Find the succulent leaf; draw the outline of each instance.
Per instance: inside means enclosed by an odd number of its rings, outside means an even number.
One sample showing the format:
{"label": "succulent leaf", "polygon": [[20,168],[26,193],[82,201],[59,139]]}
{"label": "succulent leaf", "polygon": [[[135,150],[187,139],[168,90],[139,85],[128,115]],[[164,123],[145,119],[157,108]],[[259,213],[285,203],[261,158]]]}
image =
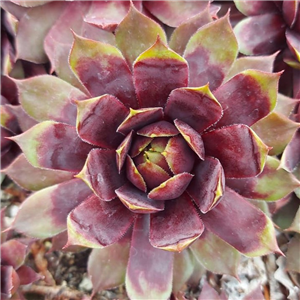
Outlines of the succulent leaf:
{"label": "succulent leaf", "polygon": [[68,241],[66,246],[73,245],[78,245],[93,248],[102,248],[116,242],[122,238],[131,226],[135,218],[134,214],[127,209],[120,201],[116,199],[111,201],[103,201],[95,195],[92,195],[74,209],[68,216],[67,224],[68,232]]}
{"label": "succulent leaf", "polygon": [[[62,9],[65,7],[66,3],[62,2],[53,2],[40,6],[39,6],[28,9],[21,18],[18,24],[18,29],[16,37],[17,58],[29,61],[35,63],[43,63],[47,62],[47,57],[44,51],[43,42],[46,35],[49,30],[61,13]],[[47,14],[43,14],[46,9]],[[38,22],[39,26],[35,26]]]}
{"label": "succulent leaf", "polygon": [[195,175],[187,189],[187,191],[190,196],[199,208],[202,213],[206,213],[215,207],[221,199],[225,189],[225,180],[223,168],[218,159],[210,157],[206,157],[204,161],[199,161],[195,166],[193,170],[193,174]]}
{"label": "succulent leaf", "polygon": [[170,92],[174,89],[187,86],[188,82],[188,65],[185,59],[169,48],[163,43],[159,37],[158,37],[154,45],[138,56],[133,65],[133,73],[134,83],[140,107],[164,107]]}
{"label": "succulent leaf", "polygon": [[[263,169],[267,155],[269,149],[249,127],[245,125],[239,124],[237,125],[233,125],[220,128],[210,132],[205,133],[202,137],[204,142],[206,154],[213,157],[218,158],[222,165],[225,173],[225,177],[234,178],[244,178],[258,175]],[[222,148],[218,147],[222,144]]]}
{"label": "succulent leaf", "polygon": [[253,206],[239,195],[227,187],[219,204],[214,209],[202,216],[203,223],[205,224],[206,228],[243,254],[250,257],[261,256],[273,252],[281,253],[276,241],[275,232],[272,222],[263,212]]}
{"label": "succulent leaf", "polygon": [[1,246],[1,265],[9,265],[13,267],[14,269],[18,269],[24,263],[27,250],[27,246],[24,244],[14,239],[4,242]]}
{"label": "succulent leaf", "polygon": [[[94,97],[105,94],[111,94],[121,100],[125,105],[133,108],[137,108],[137,104],[131,72],[119,50],[115,47],[111,45],[87,39],[74,35],[75,40],[69,58],[70,67],[89,92],[92,97]],[[120,82],[120,77],[123,80]]]}
{"label": "succulent leaf", "polygon": [[215,96],[223,107],[223,115],[221,119],[217,124],[218,127],[241,123],[250,126],[252,125],[270,113],[275,108],[277,97],[277,87],[280,74],[279,73],[275,74],[262,72],[257,70],[247,70],[235,76],[216,90],[214,94]]}
{"label": "succulent leaf", "polygon": [[31,165],[27,160],[23,154],[21,154],[5,169],[1,171],[7,175],[16,183],[23,188],[27,190],[35,191],[72,179],[75,174],[71,172],[65,171],[55,170],[36,168]]}
{"label": "succulent leaf", "polygon": [[125,185],[119,188],[115,191],[119,198],[126,207],[132,211],[136,213],[152,213],[164,210],[164,203],[165,202],[152,200],[152,199],[147,197],[147,194],[137,189],[131,185],[129,184],[125,184]]}
{"label": "succulent leaf", "polygon": [[17,136],[10,138],[13,140],[19,145],[28,160],[34,167],[41,168],[64,170],[73,172],[80,171],[82,168],[89,152],[92,148],[92,146],[83,142],[77,135],[75,127],[63,123],[59,123],[51,121],[45,121],[34,126],[25,132]]}
{"label": "succulent leaf", "polygon": [[181,55],[183,55],[186,46],[189,40],[194,33],[201,27],[212,21],[212,17],[210,15],[209,6],[207,6],[203,11],[181,23],[178,27],[176,27],[172,34],[170,38],[169,44],[170,48],[176,52]]}
{"label": "succulent leaf", "polygon": [[173,258],[174,254],[163,250],[154,248],[149,242],[149,215],[139,216],[138,217],[135,222],[131,244],[128,266],[127,267],[125,283],[127,293],[131,299],[142,299],[146,300],[151,299],[158,299],[165,300],[170,296],[172,289],[173,265]]}
{"label": "succulent leaf", "polygon": [[300,186],[300,182],[290,173],[283,169],[279,168],[280,163],[278,159],[277,159],[268,155],[267,159],[266,164],[262,172],[258,176],[250,178],[240,179],[227,179],[226,183],[230,188],[235,190],[236,192],[245,197],[255,199],[259,199],[267,201],[273,201],[278,200],[286,196],[290,193],[296,188]]}
{"label": "succulent leaf", "polygon": [[[25,202],[23,202],[14,220],[12,228],[31,237],[42,238],[46,238],[51,237],[65,230],[67,226],[66,221],[68,215],[72,209],[73,209],[88,197],[91,193],[90,189],[80,179],[72,179],[72,180],[48,187],[33,194],[27,198]],[[31,214],[33,210],[35,214]]]}
{"label": "succulent leaf", "polygon": [[124,173],[119,174],[117,165],[116,160],[116,154],[114,150],[104,149],[94,149],[90,151],[90,152],[83,168],[80,173],[76,175],[77,178],[81,178],[93,191],[101,200],[106,201],[110,201],[116,197],[115,190],[120,187],[124,184]]}
{"label": "succulent leaf", "polygon": [[281,154],[287,145],[291,140],[296,131],[300,127],[300,123],[297,123],[280,114],[276,112],[273,112],[267,116],[259,121],[251,127],[257,134],[262,140],[265,143],[272,148],[269,153],[271,155],[276,155]]}
{"label": "succulent leaf", "polygon": [[171,27],[176,27],[185,21],[191,18],[199,11],[203,10],[207,5],[209,1],[180,1],[174,2],[164,1],[160,1],[156,3],[152,1],[146,1],[144,5],[151,13],[161,21]]}
{"label": "succulent leaf", "polygon": [[152,45],[156,41],[158,34],[163,42],[167,41],[165,32],[158,24],[138,11],[132,4],[128,13],[119,25],[115,31],[116,41],[118,47],[122,52],[127,61],[128,65],[132,67],[133,63],[138,56]]}
{"label": "succulent leaf", "polygon": [[189,67],[189,86],[195,87],[202,86],[208,83],[212,91],[220,86],[231,66],[236,58],[238,51],[238,45],[229,21],[229,15],[227,15],[218,20],[203,26],[191,37],[186,47],[184,54],[185,59],[188,61]]}
{"label": "succulent leaf", "polygon": [[83,140],[90,144],[105,148],[115,149],[123,141],[123,135],[116,132],[117,129],[121,123],[126,117],[128,113],[128,109],[115,97],[111,95],[105,95],[93,98],[83,101],[77,101],[77,116],[76,127],[78,134],[81,138]]}
{"label": "succulent leaf", "polygon": [[216,99],[209,89],[208,85],[197,88],[184,88],[176,89],[172,91],[169,97],[166,105],[165,112],[166,116],[172,119],[177,119],[184,122],[200,133],[215,123],[221,118],[222,114],[222,108],[220,104]]}
{"label": "succulent leaf", "polygon": [[185,193],[176,199],[170,201],[166,201],[164,210],[150,216],[150,242],[152,246],[169,251],[181,251],[187,247],[201,235],[204,229],[204,226],[194,206],[190,197]]}
{"label": "succulent leaf", "polygon": [[20,100],[22,107],[29,116],[40,122],[49,120],[53,121],[62,122],[75,126],[76,114],[76,106],[71,102],[74,100],[81,100],[86,98],[86,95],[79,90],[68,83],[56,77],[48,75],[43,75],[21,80],[15,80],[20,96]]}
{"label": "succulent leaf", "polygon": [[249,17],[241,21],[235,26],[234,31],[236,37],[238,41],[239,47],[239,51],[244,54],[249,55],[261,55],[272,54],[284,45],[285,41],[285,29],[286,25],[280,14],[270,13]]}
{"label": "succulent leaf", "polygon": [[223,240],[210,231],[206,229],[198,239],[192,244],[190,248],[192,252],[198,261],[208,270],[214,273],[221,274],[227,274],[237,278],[238,276],[237,271],[240,261],[240,255],[238,251]]}
{"label": "succulent leaf", "polygon": [[111,245],[101,249],[94,249],[89,256],[87,270],[88,270],[88,274],[92,281],[93,285],[93,295],[99,291],[113,288],[124,283],[125,282],[125,278],[127,262],[129,258],[130,240],[126,237]]}

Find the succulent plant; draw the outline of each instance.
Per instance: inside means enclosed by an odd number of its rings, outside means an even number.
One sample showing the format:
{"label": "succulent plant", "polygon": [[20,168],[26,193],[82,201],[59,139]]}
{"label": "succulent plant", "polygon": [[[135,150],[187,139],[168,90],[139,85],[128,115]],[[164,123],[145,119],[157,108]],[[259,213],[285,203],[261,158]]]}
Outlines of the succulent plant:
{"label": "succulent plant", "polygon": [[[278,56],[275,68],[279,70],[285,69],[286,71],[282,80],[281,88],[286,94],[295,98],[300,98],[300,74],[299,70],[300,62],[300,16],[299,1],[262,1],[234,0],[236,7],[247,17],[239,22],[234,29],[236,35],[239,43],[241,53],[248,55],[262,55],[271,54],[277,51],[282,51]],[[293,81],[292,85],[289,83]]]}
{"label": "succulent plant", "polygon": [[[25,112],[39,123],[12,139],[24,152],[4,171],[23,188],[36,191],[23,202],[13,224],[14,229],[31,237],[44,238],[52,237],[68,230],[68,246],[75,245],[96,248],[90,261],[90,274],[98,274],[99,264],[113,273],[105,278],[94,276],[94,291],[121,283],[126,273],[126,289],[131,299],[167,299],[172,291],[172,282],[179,282],[175,289],[198,272],[191,262],[194,258],[206,268],[214,272],[234,275],[240,253],[250,256],[258,256],[280,251],[276,242],[273,224],[267,216],[243,197],[273,201],[291,192],[299,183],[289,172],[277,169],[277,161],[267,155],[270,150],[250,127],[268,115],[276,106],[279,73],[269,73],[269,66],[262,65],[259,70],[250,68],[265,59],[251,60],[237,59],[238,45],[229,22],[229,15],[212,22],[208,7],[199,14],[184,22],[175,29],[167,45],[166,33],[158,24],[131,5],[128,13],[116,27],[114,36],[117,46],[82,37],[75,33],[68,66],[80,84],[80,89],[55,76],[43,75],[16,81],[21,105]],[[270,179],[270,173],[273,181],[286,186],[282,194],[274,196],[274,190],[262,185]],[[251,189],[243,191],[244,182],[251,182]],[[283,173],[286,181],[281,184],[278,179]],[[175,272],[183,264],[185,272]]]}
{"label": "succulent plant", "polygon": [[25,299],[22,295],[18,290],[20,285],[26,285],[41,279],[41,276],[32,269],[24,264],[26,256],[29,251],[29,246],[31,240],[10,238],[11,232],[4,232],[4,229],[7,227],[4,220],[5,208],[1,210],[0,221],[1,219],[1,244],[0,248],[1,252],[1,299],[5,300],[8,299],[14,299],[18,300]]}

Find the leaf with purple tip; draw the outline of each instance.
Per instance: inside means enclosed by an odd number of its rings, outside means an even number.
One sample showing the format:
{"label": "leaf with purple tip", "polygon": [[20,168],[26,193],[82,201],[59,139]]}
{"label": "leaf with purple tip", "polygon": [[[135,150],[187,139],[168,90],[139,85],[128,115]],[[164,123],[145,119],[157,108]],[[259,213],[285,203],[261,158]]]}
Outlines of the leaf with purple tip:
{"label": "leaf with purple tip", "polygon": [[24,244],[18,241],[18,240],[13,239],[7,241],[2,244],[1,245],[1,265],[10,265],[14,267],[14,270],[18,268],[24,263],[26,255],[27,250],[27,246]]}
{"label": "leaf with purple tip", "polygon": [[285,29],[286,25],[280,14],[272,13],[267,13],[256,16],[246,18],[239,22],[234,28],[234,32],[239,44],[239,51],[244,54],[249,55],[264,55],[271,54],[284,46],[285,42]]}

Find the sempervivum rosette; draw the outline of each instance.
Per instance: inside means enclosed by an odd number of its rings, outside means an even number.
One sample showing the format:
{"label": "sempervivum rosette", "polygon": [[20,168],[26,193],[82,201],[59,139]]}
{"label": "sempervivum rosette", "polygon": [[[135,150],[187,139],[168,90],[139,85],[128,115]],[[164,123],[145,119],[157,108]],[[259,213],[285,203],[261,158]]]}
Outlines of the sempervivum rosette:
{"label": "sempervivum rosette", "polygon": [[[17,81],[22,105],[25,111],[40,123],[14,139],[25,153],[6,170],[17,183],[20,176],[16,170],[23,166],[22,185],[27,186],[29,179],[23,178],[29,161],[31,174],[43,174],[43,181],[49,186],[31,195],[22,205],[15,219],[13,228],[30,236],[42,238],[50,237],[68,230],[68,245],[78,245],[100,249],[93,253],[90,266],[95,290],[111,287],[123,281],[126,268],[126,288],[131,299],[168,299],[172,289],[172,281],[180,286],[193,272],[172,272],[181,265],[188,265],[189,245],[194,255],[206,268],[215,272],[235,274],[239,252],[251,256],[262,255],[279,250],[276,243],[272,221],[237,193],[225,186],[227,178],[241,179],[255,177],[262,172],[269,149],[249,127],[268,114],[275,107],[279,75],[256,70],[246,70],[224,82],[224,78],[236,61],[237,43],[227,16],[212,23],[207,10],[179,26],[174,32],[168,49],[165,33],[159,25],[139,12],[132,6],[127,15],[114,32],[118,47],[83,38],[75,34],[69,60],[70,67],[86,89],[85,93],[56,77],[48,75]],[[98,264],[111,261],[106,275],[94,274],[100,271]],[[51,180],[57,179],[56,174],[60,176],[61,183],[51,186]],[[179,258],[174,252],[181,251],[185,258]],[[212,248],[216,255],[212,256]]]}

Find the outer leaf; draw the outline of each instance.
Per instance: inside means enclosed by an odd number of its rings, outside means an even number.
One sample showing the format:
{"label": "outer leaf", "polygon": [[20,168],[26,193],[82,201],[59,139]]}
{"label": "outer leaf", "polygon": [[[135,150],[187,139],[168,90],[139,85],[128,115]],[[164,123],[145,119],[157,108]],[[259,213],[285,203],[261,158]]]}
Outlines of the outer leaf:
{"label": "outer leaf", "polygon": [[2,266],[1,264],[1,277],[3,281],[1,285],[1,298],[4,297],[6,297],[3,299],[8,299],[12,297],[12,296],[17,290],[20,284],[20,281],[18,276],[16,272],[12,266]]}
{"label": "outer leaf", "polygon": [[211,232],[206,229],[198,239],[191,245],[191,249],[194,255],[199,262],[208,270],[214,273],[221,274],[227,274],[236,277],[238,276],[237,271],[240,261],[240,255],[238,251],[227,243]]}
{"label": "outer leaf", "polygon": [[249,55],[264,55],[271,54],[284,46],[285,40],[285,22],[279,14],[270,13],[266,13],[258,16],[249,17],[241,21],[235,26],[234,31],[238,41],[239,45],[239,51],[244,54]]}
{"label": "outer leaf", "polygon": [[124,207],[122,203],[117,199],[108,202],[100,200],[96,195],[92,195],[78,206],[69,214],[67,223],[68,231],[68,241],[67,246],[72,245],[79,245],[91,248],[101,248],[113,244],[122,238],[134,221],[134,214]]}
{"label": "outer leaf", "polygon": [[13,266],[14,270],[18,268],[24,263],[26,254],[27,246],[24,244],[18,241],[18,240],[13,239],[5,242],[1,245],[1,265],[8,265]]}
{"label": "outer leaf", "polygon": [[12,106],[8,105],[0,105],[0,117],[1,127],[2,127],[15,133],[17,132],[19,127],[18,124],[16,117],[12,108]]}
{"label": "outer leaf", "polygon": [[161,27],[155,22],[141,13],[132,5],[131,6],[128,13],[121,23],[120,23],[115,32],[116,40],[118,47],[122,52],[127,61],[128,65],[131,67],[136,58],[143,52],[151,46],[153,45],[157,38],[157,35],[159,35],[163,42],[167,42],[165,33]]}
{"label": "outer leaf", "polygon": [[82,170],[76,177],[81,178],[94,192],[100,199],[105,201],[109,201],[116,198],[115,190],[124,184],[124,177],[123,172],[121,175],[119,174],[116,162],[116,154],[114,150],[102,149],[93,149],[89,154],[85,164]]}
{"label": "outer leaf", "polygon": [[235,76],[230,80],[221,86],[214,94],[222,106],[224,114],[216,126],[221,127],[227,125],[241,123],[250,126],[270,113],[275,108],[277,97],[277,87],[280,74],[279,73],[275,74],[262,72],[255,70],[247,70]]}
{"label": "outer leaf", "polygon": [[[225,173],[225,177],[240,178],[255,176],[261,172],[264,166],[268,150],[268,148],[251,129],[247,126],[240,124],[238,125],[232,125],[206,133],[202,136],[205,146],[206,154],[215,157],[219,159],[223,167]],[[223,145],[221,149],[219,145]]]}
{"label": "outer leaf", "polygon": [[131,299],[157,299],[166,300],[170,296],[172,288],[173,266],[173,253],[154,248],[150,244],[148,239],[149,237],[149,216],[139,216],[136,221],[133,232],[128,265],[125,279],[126,291]]}
{"label": "outer leaf", "polygon": [[286,256],[287,256],[287,262],[286,267],[288,271],[291,271],[300,273],[300,263],[299,259],[300,243],[300,239],[299,235],[295,235],[291,240],[288,245],[288,248]]}
{"label": "outer leaf", "polygon": [[213,233],[245,255],[251,257],[264,255],[273,252],[281,253],[276,241],[275,232],[272,222],[267,216],[233,191],[227,188],[218,206],[206,214],[202,216],[203,221],[206,227]]}
{"label": "outer leaf", "polygon": [[292,121],[286,117],[280,114],[273,112],[265,118],[259,121],[251,127],[258,135],[268,146],[272,147],[269,154],[272,155],[277,155],[283,152],[284,149],[291,140],[296,131],[300,126],[300,124]]}
{"label": "outer leaf", "polygon": [[296,215],[292,223],[289,228],[285,229],[288,231],[292,231],[296,232],[300,234],[300,208],[298,208]]}
{"label": "outer leaf", "polygon": [[72,179],[75,173],[65,171],[53,170],[42,169],[33,167],[27,160],[23,154],[20,154],[6,169],[1,170],[7,175],[15,182],[23,188],[27,190],[35,191],[40,190],[47,187]]}
{"label": "outer leaf", "polygon": [[294,1],[287,1],[282,3],[282,7],[283,13],[284,18],[289,27],[293,27],[294,24],[297,18],[298,9],[299,9],[297,0],[292,0]]}
{"label": "outer leaf", "polygon": [[200,133],[215,123],[221,118],[222,114],[222,107],[211,92],[207,84],[205,86],[197,88],[184,88],[176,89],[172,91],[168,99],[165,110],[166,115],[173,120],[177,119],[184,122]]}
{"label": "outer leaf", "polygon": [[270,73],[273,71],[273,66],[277,53],[267,56],[246,56],[238,58],[234,63],[226,77],[225,81],[226,81],[238,74],[244,71],[249,69],[253,69],[262,71]]}
{"label": "outer leaf", "polygon": [[131,72],[127,65],[125,60],[119,50],[113,46],[74,35],[75,40],[69,58],[70,67],[90,93],[92,97],[100,96],[104,94],[110,94],[115,96],[121,100],[125,105],[133,108],[137,108],[137,103],[134,90]]}
{"label": "outer leaf", "polygon": [[77,131],[81,139],[91,144],[106,148],[111,148],[116,149],[123,140],[124,136],[116,131],[121,122],[124,120],[128,113],[128,109],[116,98],[110,95],[102,95],[104,96],[97,97],[83,101],[77,103],[77,118],[76,125]]}
{"label": "outer leaf", "polygon": [[45,1],[39,0],[37,1],[33,0],[35,1],[29,0],[12,0],[14,1],[10,1],[18,5],[20,5],[24,7],[33,7],[43,5],[47,3],[52,0],[43,0]]}
{"label": "outer leaf", "polygon": [[212,21],[212,17],[210,16],[209,7],[208,5],[203,11],[196,15],[181,23],[178,27],[176,25],[176,27],[172,34],[170,38],[169,44],[170,48],[174,50],[176,52],[181,55],[183,55],[186,46],[189,40],[194,33],[202,26]]}
{"label": "outer leaf", "polygon": [[221,85],[222,82],[234,61],[238,51],[238,46],[229,21],[229,16],[227,15],[218,20],[208,24],[199,29],[190,39],[186,47],[184,55],[189,65],[189,86],[197,87],[209,83],[211,90],[214,90]]}
{"label": "outer leaf", "polygon": [[93,285],[93,295],[99,291],[113,288],[125,282],[125,277],[127,264],[129,256],[130,240],[127,238],[123,238],[118,242],[106,247],[102,249],[93,249],[89,257],[87,269],[88,269],[88,274],[92,281]]}
{"label": "outer leaf", "polygon": [[198,12],[203,10],[207,5],[209,1],[182,1],[174,2],[164,1],[160,1],[156,3],[152,1],[146,1],[144,5],[145,5],[148,10],[157,18],[164,23],[171,27],[176,27],[185,21],[192,17]]}
{"label": "outer leaf", "polygon": [[234,2],[238,10],[244,14],[244,15],[249,16],[260,15],[271,12],[276,12],[277,10],[275,4],[271,2],[265,1],[256,1],[250,0],[252,1],[246,0],[234,0]]}
{"label": "outer leaf", "polygon": [[257,176],[252,178],[240,179],[227,179],[226,183],[229,187],[233,189],[238,193],[245,197],[255,199],[259,199],[269,201],[273,201],[278,200],[286,196],[290,193],[296,188],[300,186],[300,182],[290,173],[284,170],[279,168],[280,163],[278,159],[268,156],[267,159],[266,164],[261,174]]}
{"label": "outer leaf", "polygon": [[37,274],[34,270],[29,267],[25,265],[24,265],[17,269],[17,273],[19,277],[20,281],[20,285],[26,285],[34,282],[44,277],[39,274]]}
{"label": "outer leaf", "polygon": [[126,1],[111,1],[107,2],[99,1],[93,1],[90,8],[89,12],[85,16],[84,21],[94,25],[102,29],[110,31],[114,31],[118,25],[126,15],[128,11],[130,6],[130,2]]}
{"label": "outer leaf", "polygon": [[299,46],[300,33],[297,33],[293,31],[289,30],[287,30],[286,33],[286,37],[288,45],[290,50],[294,55],[299,62],[300,62],[300,44]]}
{"label": "outer leaf", "polygon": [[49,187],[35,193],[28,197],[22,204],[16,216],[12,227],[16,230],[32,237],[41,238],[51,237],[65,230],[66,226],[67,216],[69,212],[87,198],[91,193],[90,189],[79,179],[74,179],[72,180]]}
{"label": "outer leaf", "polygon": [[287,117],[289,117],[297,104],[300,102],[300,99],[294,99],[286,96],[282,94],[278,93],[277,102],[274,112],[280,113],[281,114]]}
{"label": "outer leaf", "polygon": [[22,132],[24,132],[32,127],[38,123],[37,121],[32,118],[22,109],[21,105],[12,105],[11,107],[17,119],[17,121]]}
{"label": "outer leaf", "polygon": [[179,292],[183,287],[192,274],[194,269],[193,258],[193,256],[189,249],[185,249],[181,252],[175,252],[174,255],[173,277],[173,283],[172,292],[175,293]]}
{"label": "outer leaf", "polygon": [[185,193],[178,198],[171,201],[166,201],[164,210],[150,216],[150,242],[154,247],[170,251],[181,251],[187,247],[201,235],[204,229],[203,224],[189,196]]}
{"label": "outer leaf", "polygon": [[138,57],[134,63],[133,68],[134,83],[140,107],[162,107],[165,105],[170,92],[174,89],[187,86],[188,82],[188,66],[186,60],[166,46],[159,37],[158,37],[156,42],[147,50],[140,55]]}
{"label": "outer leaf", "polygon": [[55,76],[45,75],[33,77],[23,80],[16,80],[17,88],[18,86],[19,96],[22,107],[28,115],[38,121],[46,121],[48,120],[62,122],[75,126],[76,116],[76,106],[71,102],[74,100],[81,100],[86,98],[86,95],[81,92],[81,91]]}
{"label": "outer leaf", "polygon": [[24,133],[12,138],[20,147],[23,151],[27,159],[34,167],[64,170],[69,171],[79,171],[83,166],[86,159],[87,155],[92,148],[89,144],[84,143],[77,135],[75,127],[66,124],[49,121],[45,121],[36,125]]}
{"label": "outer leaf", "polygon": [[[57,19],[66,4],[63,2],[52,2],[42,6],[38,6],[30,9],[24,14],[20,20],[16,38],[17,58],[27,60],[36,63],[43,63],[47,62],[47,58],[43,47],[43,43],[45,36],[53,24]],[[42,13],[47,10],[47,14]],[[36,24],[40,24],[40,26],[36,26]]]}
{"label": "outer leaf", "polygon": [[213,288],[205,281],[202,289],[200,294],[198,298],[198,300],[206,300],[210,299],[219,300],[227,300],[226,294],[225,296],[223,291],[220,296],[217,291]]}

